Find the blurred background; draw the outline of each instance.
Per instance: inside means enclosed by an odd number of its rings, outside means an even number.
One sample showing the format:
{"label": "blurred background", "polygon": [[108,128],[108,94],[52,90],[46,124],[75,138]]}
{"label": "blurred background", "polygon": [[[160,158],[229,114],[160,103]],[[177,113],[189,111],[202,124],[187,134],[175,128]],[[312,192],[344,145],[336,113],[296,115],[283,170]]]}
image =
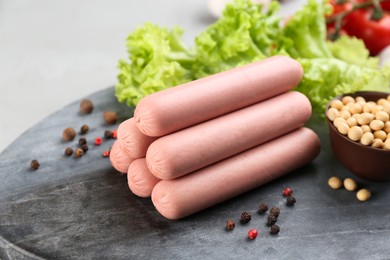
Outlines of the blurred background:
{"label": "blurred background", "polygon": [[[126,57],[125,39],[130,32],[147,21],[168,27],[179,25],[185,30],[184,41],[191,47],[195,36],[215,20],[215,11],[218,7],[219,0],[210,1],[206,0],[144,0],[140,1],[130,0],[118,0],[114,1],[102,0],[69,0],[65,1],[55,0],[0,0],[0,152],[27,129],[57,110],[87,95],[114,85],[116,81],[118,59]],[[290,0],[283,2],[282,15],[292,14],[303,0]]]}

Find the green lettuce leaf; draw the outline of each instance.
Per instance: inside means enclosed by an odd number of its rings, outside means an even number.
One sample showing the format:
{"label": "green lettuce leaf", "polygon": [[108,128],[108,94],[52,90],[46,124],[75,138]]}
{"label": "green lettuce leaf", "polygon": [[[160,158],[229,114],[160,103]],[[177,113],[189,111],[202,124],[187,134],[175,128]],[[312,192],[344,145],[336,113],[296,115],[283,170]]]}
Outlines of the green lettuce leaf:
{"label": "green lettuce leaf", "polygon": [[325,2],[319,3],[315,0],[308,0],[307,4],[305,5],[293,15],[284,28],[284,33],[293,43],[291,47],[286,50],[292,58],[334,58],[326,42],[326,36],[325,15],[329,10],[329,6]]}
{"label": "green lettuce leaf", "polygon": [[369,57],[369,53],[361,40],[347,36],[343,36],[337,42],[328,42],[326,39],[326,25],[324,15],[328,12],[329,8],[326,2],[318,2],[315,0],[308,0],[307,4],[290,19],[284,29],[285,36],[292,40],[293,44],[287,51],[291,57],[295,58],[302,64],[304,71],[304,75],[302,80],[295,89],[303,93],[310,99],[314,112],[323,114],[328,101],[338,95],[345,93],[349,93],[364,90],[389,91],[390,73],[390,67],[379,68],[378,59]]}
{"label": "green lettuce leaf", "polygon": [[333,58],[317,58],[313,59],[298,59],[304,70],[304,75],[302,80],[295,90],[302,92],[309,98],[312,104],[314,112],[323,113],[329,100],[340,94],[351,93],[361,90],[389,91],[390,73],[390,67],[385,67],[381,69],[366,67],[348,63],[339,59]]}
{"label": "green lettuce leaf", "polygon": [[369,57],[369,50],[365,46],[363,41],[354,37],[345,36],[345,35],[340,37],[337,41],[333,42],[328,42],[328,46],[334,57],[338,59],[342,60],[348,63],[366,67],[378,68],[379,64],[379,59],[375,57]]}
{"label": "green lettuce leaf", "polygon": [[120,60],[118,66],[120,70],[116,87],[116,96],[120,102],[127,102],[129,106],[136,105],[141,98],[152,93],[193,80],[276,55],[288,55],[296,59],[302,64],[304,71],[303,79],[295,89],[303,93],[310,99],[314,111],[322,114],[328,101],[337,95],[362,90],[389,91],[390,73],[390,67],[379,68],[377,58],[369,57],[368,51],[361,40],[345,36],[334,42],[327,42],[326,37],[326,27],[324,15],[330,10],[330,6],[324,1],[311,0],[290,18],[285,26],[281,26],[283,18],[277,15],[279,3],[275,1],[270,4],[266,10],[260,5],[255,4],[250,0],[236,0],[226,6],[222,17],[195,38],[195,44],[192,49],[186,48],[181,40],[183,31],[178,26],[171,30],[147,23],[129,35],[127,42],[129,61]]}
{"label": "green lettuce leaf", "polygon": [[276,13],[279,7],[278,3],[274,2],[269,6],[267,11],[264,11],[261,5],[254,4],[252,1],[244,0],[236,0],[233,4],[228,4],[225,9],[221,18],[196,37],[196,61],[193,68],[196,77],[200,78],[236,67],[272,56],[280,52],[280,42],[283,42],[283,32],[280,25],[281,17],[277,16]]}
{"label": "green lettuce leaf", "polygon": [[194,78],[191,68],[194,58],[193,53],[185,47],[181,40],[183,32],[183,30],[177,27],[170,31],[165,28],[161,28],[156,25],[147,22],[144,26],[137,29],[127,38],[127,45],[130,63],[124,60],[120,60],[118,66],[119,70],[118,79],[115,89],[116,96],[120,102],[126,102],[129,106],[136,105],[140,99],[149,94],[193,80]]}

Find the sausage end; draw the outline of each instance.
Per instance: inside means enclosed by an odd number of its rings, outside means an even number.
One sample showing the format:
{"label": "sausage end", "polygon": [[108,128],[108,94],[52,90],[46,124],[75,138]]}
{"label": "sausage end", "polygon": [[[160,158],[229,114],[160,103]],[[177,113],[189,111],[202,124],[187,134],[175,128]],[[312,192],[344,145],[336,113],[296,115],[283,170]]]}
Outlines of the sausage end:
{"label": "sausage end", "polygon": [[152,191],[155,186],[160,180],[151,174],[147,168],[145,159],[135,159],[130,165],[127,172],[128,184],[130,190],[136,195],[140,197],[146,198],[151,197]]}
{"label": "sausage end", "polygon": [[118,141],[115,141],[110,151],[110,161],[112,166],[118,171],[122,173],[127,173],[129,165],[133,160],[126,152],[122,150],[120,146]]}
{"label": "sausage end", "polygon": [[177,200],[179,196],[175,196],[175,193],[169,185],[169,181],[160,181],[154,188],[152,192],[151,198],[154,205],[157,210],[160,214],[166,218],[173,220],[179,219],[185,216],[181,209],[180,204]]}

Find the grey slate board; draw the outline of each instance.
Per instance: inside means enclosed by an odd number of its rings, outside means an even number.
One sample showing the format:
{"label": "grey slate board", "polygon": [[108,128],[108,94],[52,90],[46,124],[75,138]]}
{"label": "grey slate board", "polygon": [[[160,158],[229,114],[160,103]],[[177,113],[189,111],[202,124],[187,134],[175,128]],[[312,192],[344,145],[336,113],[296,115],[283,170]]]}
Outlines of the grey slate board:
{"label": "grey slate board", "polygon": [[[325,120],[313,117],[307,125],[318,133],[322,143],[321,154],[314,162],[279,179],[235,198],[181,220],[173,221],[164,218],[154,209],[150,199],[137,198],[128,190],[126,178],[111,167],[108,158],[101,158],[101,152],[110,147],[113,141],[105,141],[99,148],[92,144],[95,137],[103,134],[104,130],[118,127],[103,125],[102,111],[113,110],[118,111],[122,121],[131,116],[134,110],[116,102],[112,87],[87,97],[95,103],[95,109],[91,115],[82,115],[78,113],[79,100],[53,114],[24,133],[0,155],[0,259],[194,259],[337,259],[390,259],[390,196],[389,183],[375,183],[356,178],[361,186],[370,189],[373,193],[372,199],[364,204],[356,200],[354,193],[343,190],[332,191],[327,185],[327,180],[330,176],[349,177],[353,176],[335,161],[330,148]],[[62,130],[69,125],[79,129],[82,124],[87,124],[92,128],[86,136],[91,148],[85,156],[77,160],[64,157],[63,152],[66,146],[75,147],[79,136],[71,143],[61,141]],[[277,236],[271,236],[266,225],[266,215],[259,215],[255,212],[260,202],[266,202],[271,206],[280,206],[281,214],[278,221],[281,231]],[[293,188],[297,203],[293,208],[286,207],[281,191],[288,186]],[[247,210],[252,213],[252,221],[245,225],[239,223],[240,213]],[[259,238],[253,241],[245,239],[249,228],[259,228]],[[236,228],[230,232],[223,229],[228,218],[236,220]],[[29,170],[29,162],[34,158],[41,162],[40,170],[34,171]]]}

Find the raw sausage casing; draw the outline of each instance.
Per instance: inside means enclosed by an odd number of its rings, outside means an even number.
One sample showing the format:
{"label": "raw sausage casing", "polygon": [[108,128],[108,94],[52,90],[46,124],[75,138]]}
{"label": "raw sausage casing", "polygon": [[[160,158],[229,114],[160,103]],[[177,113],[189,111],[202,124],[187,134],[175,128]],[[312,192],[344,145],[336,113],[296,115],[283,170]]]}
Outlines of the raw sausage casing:
{"label": "raw sausage casing", "polygon": [[292,89],[299,83],[303,75],[303,70],[300,64],[296,61],[286,56],[275,56],[270,58],[243,66],[164,90],[145,97],[139,102],[134,112],[134,116],[136,124],[140,131],[146,135],[153,136],[162,136],[233,111],[254,104]]}
{"label": "raw sausage casing", "polygon": [[178,219],[189,215],[236,196],[264,184],[296,169],[312,161],[320,153],[320,143],[318,137],[312,130],[305,128],[301,128],[295,131],[222,161],[177,179],[160,181],[154,188],[152,195],[152,200],[155,206],[160,213],[167,218],[172,219]]}

